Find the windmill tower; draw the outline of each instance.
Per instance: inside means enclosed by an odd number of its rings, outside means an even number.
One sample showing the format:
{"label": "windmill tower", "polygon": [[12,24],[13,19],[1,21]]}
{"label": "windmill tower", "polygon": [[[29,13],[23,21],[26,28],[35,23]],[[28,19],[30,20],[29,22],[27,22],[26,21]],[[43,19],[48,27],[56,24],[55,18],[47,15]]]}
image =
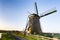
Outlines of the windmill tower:
{"label": "windmill tower", "polygon": [[32,34],[36,33],[37,34],[41,34],[42,33],[41,24],[40,26],[40,21],[39,20],[43,17],[53,13],[57,11],[57,10],[53,8],[54,9],[47,10],[49,11],[43,12],[46,13],[40,16],[38,14],[37,3],[35,2],[36,13],[31,14],[27,17],[29,17],[29,20],[26,26],[25,31],[27,30],[27,32],[30,32]]}

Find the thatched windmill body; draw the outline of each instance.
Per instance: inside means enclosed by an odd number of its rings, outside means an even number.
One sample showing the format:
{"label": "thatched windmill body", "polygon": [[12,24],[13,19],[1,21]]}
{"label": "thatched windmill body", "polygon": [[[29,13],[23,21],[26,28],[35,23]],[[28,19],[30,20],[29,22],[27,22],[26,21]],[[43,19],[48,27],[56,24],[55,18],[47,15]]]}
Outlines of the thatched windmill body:
{"label": "thatched windmill body", "polygon": [[[43,17],[53,13],[57,11],[56,9],[52,9],[46,12],[47,13],[40,16],[38,15],[38,11],[36,1],[35,3],[36,13],[31,14],[27,17],[29,17],[29,20],[27,24],[25,30],[25,34],[27,32],[31,32],[29,33],[34,34],[34,33],[38,34],[42,33],[41,24],[40,26],[40,21],[39,20]],[[45,12],[44,11],[44,13],[45,13]]]}

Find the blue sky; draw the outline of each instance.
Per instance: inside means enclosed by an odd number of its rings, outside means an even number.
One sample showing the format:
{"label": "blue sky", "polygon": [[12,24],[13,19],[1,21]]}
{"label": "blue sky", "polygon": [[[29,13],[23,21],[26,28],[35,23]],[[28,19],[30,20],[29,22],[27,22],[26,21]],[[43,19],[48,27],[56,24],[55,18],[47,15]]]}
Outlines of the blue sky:
{"label": "blue sky", "polygon": [[10,30],[8,29],[13,30],[20,30],[18,31],[24,30],[24,29],[26,26],[27,19],[29,14],[30,16],[30,13],[27,12],[31,12],[31,14],[34,13],[35,13],[34,2],[37,2],[38,9],[39,15],[41,14],[45,14],[42,12],[44,12],[54,7],[56,7],[57,11],[57,12],[50,15],[44,17],[40,19],[41,27],[44,33],[45,32],[53,32],[60,33],[60,18],[59,20],[60,16],[60,0],[0,0],[0,30],[4,30],[2,29],[6,30]]}

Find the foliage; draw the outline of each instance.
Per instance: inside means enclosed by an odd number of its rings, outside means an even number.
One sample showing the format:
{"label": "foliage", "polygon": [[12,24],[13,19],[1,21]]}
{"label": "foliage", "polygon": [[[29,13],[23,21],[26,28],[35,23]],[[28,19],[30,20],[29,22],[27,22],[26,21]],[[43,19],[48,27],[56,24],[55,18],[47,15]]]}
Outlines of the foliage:
{"label": "foliage", "polygon": [[6,33],[3,33],[2,36],[2,40],[16,40],[12,37],[13,36]]}

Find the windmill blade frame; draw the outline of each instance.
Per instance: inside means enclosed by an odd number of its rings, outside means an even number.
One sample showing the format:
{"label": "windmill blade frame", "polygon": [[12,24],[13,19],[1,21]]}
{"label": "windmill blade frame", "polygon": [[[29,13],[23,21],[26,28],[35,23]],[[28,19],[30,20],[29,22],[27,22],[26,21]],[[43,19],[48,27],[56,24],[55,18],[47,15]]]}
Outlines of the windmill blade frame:
{"label": "windmill blade frame", "polygon": [[24,37],[26,34],[26,30],[28,26],[29,22],[28,20],[24,31]]}
{"label": "windmill blade frame", "polygon": [[30,14],[32,13],[28,11],[29,15]]}
{"label": "windmill blade frame", "polygon": [[35,9],[38,16],[38,11],[37,4],[35,1]]}
{"label": "windmill blade frame", "polygon": [[40,16],[40,18],[51,14],[55,12],[56,12],[58,11],[54,8],[53,8],[43,13],[47,13],[45,14]]}

